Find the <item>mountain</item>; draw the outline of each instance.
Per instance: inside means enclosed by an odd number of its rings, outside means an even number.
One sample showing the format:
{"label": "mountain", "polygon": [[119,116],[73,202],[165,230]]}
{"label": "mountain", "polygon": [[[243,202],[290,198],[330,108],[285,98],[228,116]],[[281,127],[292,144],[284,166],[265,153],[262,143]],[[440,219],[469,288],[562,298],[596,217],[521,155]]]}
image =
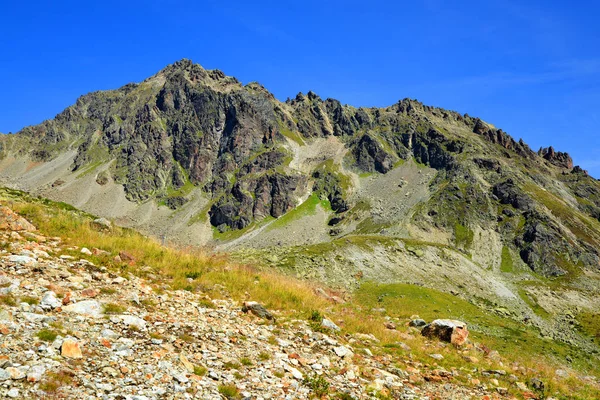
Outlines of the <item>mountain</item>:
{"label": "mountain", "polygon": [[516,318],[538,326],[545,335],[595,349],[595,345],[574,329],[556,330],[570,316],[598,309],[600,280],[600,183],[575,165],[569,155],[549,147],[537,151],[483,120],[406,99],[386,108],[356,108],[309,92],[281,102],[257,82],[245,85],[217,70],[206,70],[188,60],[180,60],[139,84],[128,84],[117,90],[88,93],[53,119],[1,138],[0,176],[4,184],[75,205],[84,210],[181,244],[215,246],[293,273],[348,288],[356,288],[365,280],[409,283],[433,287],[489,304],[491,310],[506,309]]}

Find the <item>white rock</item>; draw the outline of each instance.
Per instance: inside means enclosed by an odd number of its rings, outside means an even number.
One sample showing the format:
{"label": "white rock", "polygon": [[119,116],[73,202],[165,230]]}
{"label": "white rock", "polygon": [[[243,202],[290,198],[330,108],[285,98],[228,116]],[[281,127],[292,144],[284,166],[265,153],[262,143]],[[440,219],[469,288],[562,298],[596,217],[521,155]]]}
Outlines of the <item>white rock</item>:
{"label": "white rock", "polygon": [[4,381],[12,378],[9,372],[4,369],[0,368],[0,381]]}
{"label": "white rock", "polygon": [[55,293],[52,291],[47,291],[40,302],[40,306],[44,309],[53,309],[62,306],[62,302],[57,298]]}
{"label": "white rock", "polygon": [[27,370],[30,368],[26,366],[22,366],[20,367],[8,367],[4,370],[10,374],[12,379],[15,380],[20,380],[25,378],[27,374]]}
{"label": "white rock", "polygon": [[73,313],[93,316],[94,317],[98,317],[102,315],[102,309],[100,303],[94,300],[85,300],[63,307],[62,311],[69,313]]}
{"label": "white rock", "polygon": [[84,247],[81,249],[81,253],[87,255],[91,256],[92,254],[92,253],[88,248]]}
{"label": "white rock", "polygon": [[172,371],[171,375],[176,381],[183,384],[188,382],[189,380],[185,375],[185,374],[173,371]]}
{"label": "white rock", "polygon": [[2,309],[0,309],[0,321],[3,322],[12,322],[13,320],[12,314],[6,310]]}
{"label": "white rock", "polygon": [[64,339],[62,336],[58,335],[52,343],[50,347],[57,350],[60,349],[64,340]]}
{"label": "white rock", "polygon": [[277,343],[282,347],[287,347],[291,345],[292,343],[286,340],[280,339],[281,338],[276,338]]}
{"label": "white rock", "polygon": [[128,357],[132,355],[133,353],[132,349],[128,346],[126,345],[120,344],[113,347],[114,353],[119,356],[124,357]]}
{"label": "white rock", "polygon": [[27,381],[32,382],[39,382],[44,374],[46,370],[46,367],[42,365],[36,365],[31,367],[27,374]]}
{"label": "white rock", "polygon": [[107,229],[111,229],[112,225],[112,223],[107,219],[103,217],[104,218],[99,218],[94,220],[93,222],[101,228]]}
{"label": "white rock", "polygon": [[30,322],[39,322],[47,318],[46,317],[46,316],[42,314],[33,313],[29,312],[25,312],[21,313],[21,315],[24,319]]}
{"label": "white rock", "polygon": [[37,263],[36,259],[28,256],[20,255],[11,255],[5,258],[10,262],[11,262],[22,265],[36,265]]}
{"label": "white rock", "polygon": [[7,396],[11,398],[18,398],[19,396],[19,392],[17,388],[12,388],[7,392]]}
{"label": "white rock", "polygon": [[343,346],[334,347],[333,349],[336,355],[341,358],[350,358],[353,356],[353,352],[348,348],[347,347],[342,345]]}
{"label": "white rock", "polygon": [[319,365],[320,363],[323,367],[328,368],[331,366],[331,363],[328,357],[327,356],[323,356],[319,361]]}
{"label": "white rock", "polygon": [[326,318],[323,318],[321,324],[322,327],[336,331],[340,331],[340,328],[332,321]]}
{"label": "white rock", "polygon": [[125,324],[129,326],[134,326],[140,329],[145,329],[146,327],[146,321],[136,316],[130,315],[120,315],[119,317],[121,321]]}
{"label": "white rock", "polygon": [[284,369],[292,374],[293,377],[298,380],[303,380],[303,374],[297,369],[293,367],[288,364],[284,364]]}
{"label": "white rock", "polygon": [[369,388],[371,388],[376,391],[380,391],[384,389],[385,387],[385,381],[384,381],[380,379],[375,379],[369,386]]}
{"label": "white rock", "polygon": [[100,336],[107,339],[118,339],[119,337],[119,335],[115,332],[112,330],[108,329],[104,329],[100,332]]}

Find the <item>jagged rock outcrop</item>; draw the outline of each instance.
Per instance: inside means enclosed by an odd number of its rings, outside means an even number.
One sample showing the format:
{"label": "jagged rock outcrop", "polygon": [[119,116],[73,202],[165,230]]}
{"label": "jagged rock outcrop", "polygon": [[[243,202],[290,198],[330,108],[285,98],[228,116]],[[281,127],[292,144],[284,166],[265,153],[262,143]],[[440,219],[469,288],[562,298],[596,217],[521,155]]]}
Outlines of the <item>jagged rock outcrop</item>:
{"label": "jagged rock outcrop", "polygon": [[483,137],[492,143],[497,144],[508,150],[512,150],[525,157],[530,157],[534,154],[529,147],[520,139],[518,142],[500,129],[494,129],[480,119],[478,118],[468,122],[473,124],[473,132]]}
{"label": "jagged rock outcrop", "polygon": [[552,146],[545,148],[540,148],[538,152],[539,156],[547,160],[554,165],[562,168],[569,169],[569,170],[573,169],[573,161],[571,157],[568,153],[564,152],[556,152]]}

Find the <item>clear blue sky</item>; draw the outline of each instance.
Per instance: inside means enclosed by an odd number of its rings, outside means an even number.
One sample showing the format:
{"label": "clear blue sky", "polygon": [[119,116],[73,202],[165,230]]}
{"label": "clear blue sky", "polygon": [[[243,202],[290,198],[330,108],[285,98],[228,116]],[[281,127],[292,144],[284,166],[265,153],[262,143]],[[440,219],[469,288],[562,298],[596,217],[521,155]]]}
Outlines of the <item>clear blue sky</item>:
{"label": "clear blue sky", "polygon": [[64,1],[0,2],[0,73],[2,95],[0,99],[0,132],[10,132],[52,117],[85,93],[96,90],[117,88],[129,82],[140,81],[180,58],[189,58],[207,68],[218,68],[246,83],[255,80],[261,82],[281,100],[309,90],[358,106],[386,106],[406,97],[477,116],[528,142],[535,151],[544,144],[572,154],[576,162],[600,178],[600,30],[598,22],[600,7],[596,1],[439,1],[309,1],[157,1],[108,0],[100,2]]}

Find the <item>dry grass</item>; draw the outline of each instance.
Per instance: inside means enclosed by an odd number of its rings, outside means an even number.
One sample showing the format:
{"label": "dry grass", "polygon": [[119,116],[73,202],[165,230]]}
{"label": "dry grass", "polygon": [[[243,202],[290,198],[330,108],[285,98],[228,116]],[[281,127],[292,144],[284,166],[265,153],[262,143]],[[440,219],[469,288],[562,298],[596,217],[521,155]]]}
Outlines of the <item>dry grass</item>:
{"label": "dry grass", "polygon": [[59,391],[61,387],[65,387],[69,386],[73,384],[74,380],[73,374],[69,371],[65,370],[61,370],[57,372],[53,371],[47,373],[46,377],[40,384],[40,389],[47,393],[48,395],[53,396]]}

